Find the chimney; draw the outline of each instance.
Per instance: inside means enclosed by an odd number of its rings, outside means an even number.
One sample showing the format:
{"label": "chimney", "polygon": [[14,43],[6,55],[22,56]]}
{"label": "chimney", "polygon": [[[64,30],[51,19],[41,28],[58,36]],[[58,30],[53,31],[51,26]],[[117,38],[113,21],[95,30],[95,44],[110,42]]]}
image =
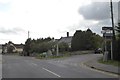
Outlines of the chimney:
{"label": "chimney", "polygon": [[67,32],[67,37],[69,37],[69,32]]}

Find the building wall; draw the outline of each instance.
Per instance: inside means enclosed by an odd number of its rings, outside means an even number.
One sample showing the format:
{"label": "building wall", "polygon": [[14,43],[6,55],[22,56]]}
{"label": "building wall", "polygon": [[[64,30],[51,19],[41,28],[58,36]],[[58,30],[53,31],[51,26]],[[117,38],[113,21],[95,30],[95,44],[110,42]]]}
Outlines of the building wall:
{"label": "building wall", "polygon": [[23,52],[23,48],[16,48],[16,51],[19,52]]}

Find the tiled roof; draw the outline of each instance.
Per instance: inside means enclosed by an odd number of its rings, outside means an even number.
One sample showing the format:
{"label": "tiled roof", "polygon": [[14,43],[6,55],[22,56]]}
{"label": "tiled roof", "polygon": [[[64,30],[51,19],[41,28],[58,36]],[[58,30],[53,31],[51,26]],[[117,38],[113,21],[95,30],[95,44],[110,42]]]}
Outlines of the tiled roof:
{"label": "tiled roof", "polygon": [[58,43],[64,42],[67,43],[71,43],[72,37],[72,36],[68,37],[61,37]]}
{"label": "tiled roof", "polygon": [[23,48],[25,46],[22,44],[15,44],[13,45],[17,48]]}
{"label": "tiled roof", "polygon": [[[17,48],[23,48],[24,46],[24,44],[12,44]],[[2,46],[4,46],[4,47],[8,45],[3,44]]]}

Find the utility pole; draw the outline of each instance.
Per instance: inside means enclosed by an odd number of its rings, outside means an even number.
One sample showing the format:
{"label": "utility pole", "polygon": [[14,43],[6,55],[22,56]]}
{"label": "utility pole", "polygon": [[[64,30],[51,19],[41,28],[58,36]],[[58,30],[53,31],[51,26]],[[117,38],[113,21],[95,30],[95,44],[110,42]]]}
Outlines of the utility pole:
{"label": "utility pole", "polygon": [[111,57],[113,55],[113,59],[115,56],[113,54],[115,54],[115,40],[116,40],[114,27],[114,20],[113,11],[113,7],[112,0],[110,0],[110,5],[111,11],[111,15],[112,27],[113,28],[112,33],[113,33],[112,40],[112,51],[113,49]]}
{"label": "utility pole", "polygon": [[58,42],[56,48],[57,48],[56,51],[57,55],[56,53],[56,56],[59,56],[59,49]]}
{"label": "utility pole", "polygon": [[114,20],[113,11],[113,7],[112,0],[110,2],[111,7],[110,5],[111,9],[111,18],[113,30],[113,37],[115,40],[115,35],[114,24]]}
{"label": "utility pole", "polygon": [[28,38],[29,40],[29,36],[30,32],[28,30]]}

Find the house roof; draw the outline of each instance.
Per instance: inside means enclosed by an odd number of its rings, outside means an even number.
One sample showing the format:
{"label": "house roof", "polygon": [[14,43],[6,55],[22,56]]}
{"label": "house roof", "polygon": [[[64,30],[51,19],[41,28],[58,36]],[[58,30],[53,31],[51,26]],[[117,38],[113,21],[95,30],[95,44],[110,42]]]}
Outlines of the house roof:
{"label": "house roof", "polygon": [[[11,44],[17,48],[23,48],[24,46],[24,44]],[[4,44],[1,46],[5,46],[4,47],[8,45]]]}
{"label": "house roof", "polygon": [[13,45],[17,48],[23,48],[24,46],[24,44],[15,44]]}
{"label": "house roof", "polygon": [[70,37],[61,37],[59,41],[57,42],[60,43],[64,42],[67,43],[71,43],[72,37],[73,36],[68,36]]}

